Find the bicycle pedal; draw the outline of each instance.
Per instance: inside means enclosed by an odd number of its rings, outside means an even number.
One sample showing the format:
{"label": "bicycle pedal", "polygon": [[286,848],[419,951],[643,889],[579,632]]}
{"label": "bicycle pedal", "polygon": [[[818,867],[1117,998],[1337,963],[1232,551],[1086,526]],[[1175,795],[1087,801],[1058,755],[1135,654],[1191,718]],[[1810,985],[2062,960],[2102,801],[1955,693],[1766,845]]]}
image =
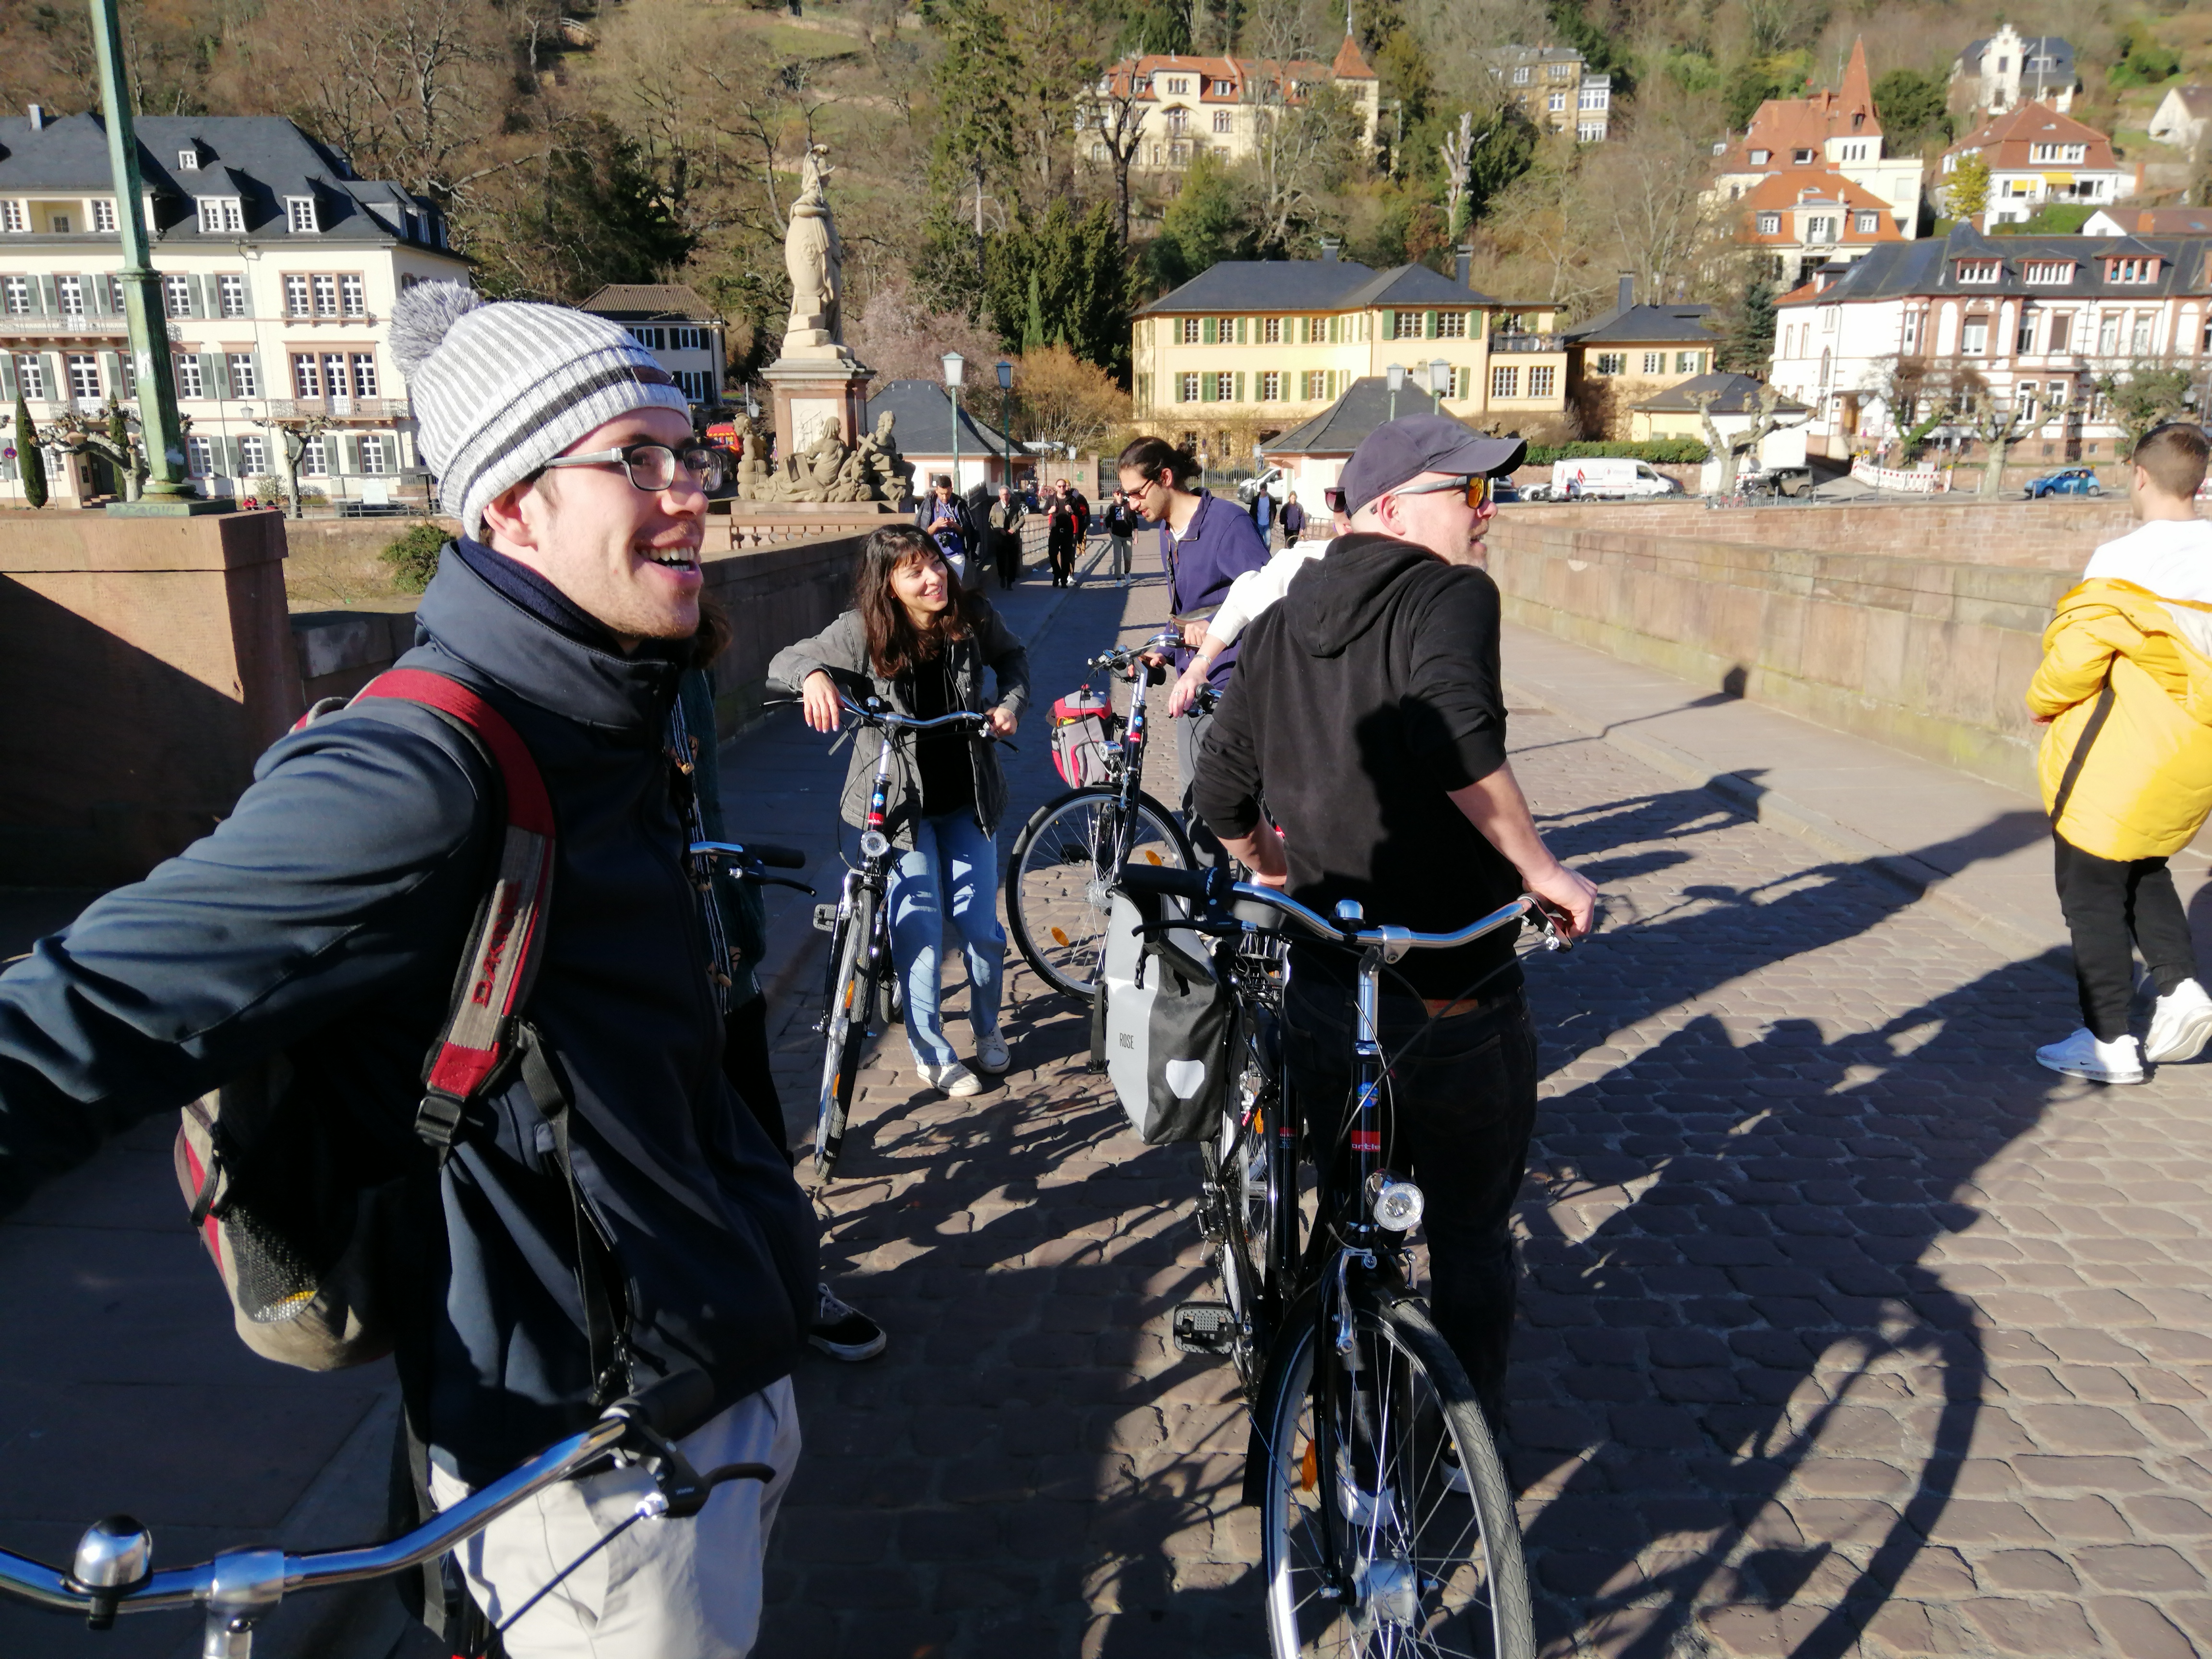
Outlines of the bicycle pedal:
{"label": "bicycle pedal", "polygon": [[1171,1325],[1174,1343],[1178,1352],[1218,1356],[1231,1352],[1237,1333],[1237,1322],[1231,1310],[1225,1304],[1192,1302],[1178,1305],[1173,1311]]}
{"label": "bicycle pedal", "polygon": [[827,933],[835,933],[839,907],[836,902],[819,903],[812,908],[812,926],[816,930]]}

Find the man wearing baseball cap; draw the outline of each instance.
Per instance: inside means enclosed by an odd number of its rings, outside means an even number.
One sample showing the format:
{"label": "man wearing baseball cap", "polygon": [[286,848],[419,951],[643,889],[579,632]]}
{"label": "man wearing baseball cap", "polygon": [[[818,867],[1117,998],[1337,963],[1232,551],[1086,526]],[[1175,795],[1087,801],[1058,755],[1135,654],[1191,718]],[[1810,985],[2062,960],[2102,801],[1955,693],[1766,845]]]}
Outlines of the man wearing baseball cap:
{"label": "man wearing baseball cap", "polygon": [[[1339,481],[1350,526],[1250,627],[1197,770],[1196,806],[1232,854],[1324,915],[1346,898],[1362,903],[1367,921],[1436,933],[1456,929],[1529,890],[1564,914],[1577,936],[1591,927],[1595,890],[1547,850],[1506,758],[1498,589],[1481,567],[1491,477],[1519,464],[1524,443],[1480,437],[1449,417],[1420,415],[1382,425],[1354,453]],[[1385,1159],[1425,1188],[1434,1316],[1498,1424],[1515,1292],[1508,1216],[1524,1166],[1536,1100],[1537,1047],[1509,933],[1455,951],[1410,952],[1384,979],[1381,1039],[1394,1064]],[[1297,945],[1285,1014],[1290,1074],[1323,1145],[1348,1091],[1351,963],[1343,952]]]}
{"label": "man wearing baseball cap", "polygon": [[[800,1449],[789,1375],[817,1310],[816,1220],[786,1161],[723,1076],[722,1027],[687,845],[678,680],[717,640],[701,616],[702,520],[720,454],[694,441],[687,401],[653,357],[614,323],[557,306],[485,303],[458,284],[434,283],[398,298],[391,337],[446,507],[462,522],[416,611],[416,645],[399,664],[467,687],[520,734],[550,798],[556,858],[526,1015],[532,1057],[488,1080],[434,1164],[436,1224],[387,1243],[410,1258],[386,1285],[408,1425],[426,1454],[428,1500],[446,1508],[595,1418],[610,1400],[680,1370],[705,1374],[712,1416],[674,1430],[696,1468],[760,1462],[776,1479],[724,1484],[696,1516],[638,1525],[591,1553],[650,1490],[647,1471],[626,1463],[546,1489],[459,1551],[471,1595],[517,1659],[740,1659],[756,1638],[764,1540]],[[423,703],[393,695],[359,702],[281,738],[220,828],[136,884],[110,894],[0,979],[0,1208],[133,1120],[179,1106],[275,1055],[292,1079],[275,1111],[317,1109],[368,1168],[422,1171],[422,1059],[445,1024],[458,964],[503,843],[502,767]],[[583,1568],[528,1606],[581,1555]]]}

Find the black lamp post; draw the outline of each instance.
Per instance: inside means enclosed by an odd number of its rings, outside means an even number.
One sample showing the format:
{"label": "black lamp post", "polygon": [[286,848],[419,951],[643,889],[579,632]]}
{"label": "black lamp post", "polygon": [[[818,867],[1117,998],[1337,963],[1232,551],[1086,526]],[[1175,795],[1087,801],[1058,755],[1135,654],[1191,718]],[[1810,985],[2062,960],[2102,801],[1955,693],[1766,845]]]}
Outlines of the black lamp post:
{"label": "black lamp post", "polygon": [[1013,365],[1006,360],[1001,359],[995,363],[995,370],[1001,393],[1001,434],[1004,450],[1005,483],[1010,489],[1013,482],[1009,418],[1010,394],[1013,374]]}

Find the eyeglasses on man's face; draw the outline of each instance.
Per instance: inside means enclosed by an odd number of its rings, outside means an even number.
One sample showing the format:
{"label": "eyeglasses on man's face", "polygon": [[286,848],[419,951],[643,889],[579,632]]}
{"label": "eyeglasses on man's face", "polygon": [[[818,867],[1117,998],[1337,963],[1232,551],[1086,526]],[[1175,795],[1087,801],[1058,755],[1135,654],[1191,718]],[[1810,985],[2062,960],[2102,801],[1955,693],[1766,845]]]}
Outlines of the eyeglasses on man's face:
{"label": "eyeglasses on man's face", "polygon": [[1493,479],[1488,475],[1470,475],[1408,488],[1401,487],[1383,493],[1402,497],[1419,495],[1463,492],[1465,501],[1469,507],[1479,508],[1492,500]]}
{"label": "eyeglasses on man's face", "polygon": [[571,467],[622,465],[634,488],[653,494],[674,488],[680,473],[688,476],[702,492],[711,493],[721,487],[726,471],[726,452],[709,446],[687,446],[678,449],[658,441],[643,441],[616,448],[557,458],[545,464],[541,471]]}

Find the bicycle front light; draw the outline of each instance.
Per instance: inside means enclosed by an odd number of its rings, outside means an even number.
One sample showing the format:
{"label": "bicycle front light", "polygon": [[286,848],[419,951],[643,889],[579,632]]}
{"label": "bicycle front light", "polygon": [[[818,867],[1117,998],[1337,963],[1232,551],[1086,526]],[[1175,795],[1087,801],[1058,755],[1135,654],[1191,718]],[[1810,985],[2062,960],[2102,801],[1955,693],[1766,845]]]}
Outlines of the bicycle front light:
{"label": "bicycle front light", "polygon": [[880,858],[889,852],[890,844],[887,837],[878,830],[868,830],[863,834],[860,844],[864,857],[870,859]]}
{"label": "bicycle front light", "polygon": [[1389,1171],[1378,1170],[1370,1176],[1368,1182],[1370,1206],[1376,1224],[1385,1230],[1401,1233],[1410,1231],[1420,1220],[1425,1210],[1425,1197],[1419,1187]]}

